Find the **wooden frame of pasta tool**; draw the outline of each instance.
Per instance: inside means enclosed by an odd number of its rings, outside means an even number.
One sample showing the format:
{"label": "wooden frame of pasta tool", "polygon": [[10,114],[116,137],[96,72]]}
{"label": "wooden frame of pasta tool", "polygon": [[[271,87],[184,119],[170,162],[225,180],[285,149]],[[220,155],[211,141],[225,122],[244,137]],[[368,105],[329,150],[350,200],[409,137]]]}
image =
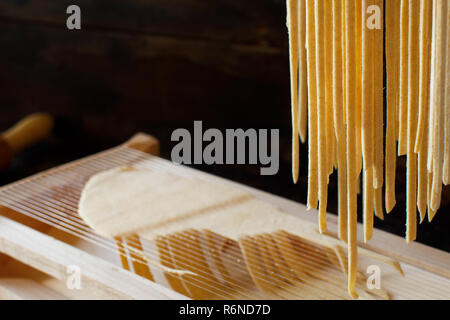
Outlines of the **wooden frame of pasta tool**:
{"label": "wooden frame of pasta tool", "polygon": [[48,136],[53,128],[53,119],[50,115],[43,113],[36,113],[30,115],[23,119],[14,126],[0,135],[0,172],[8,168],[12,161],[14,156],[25,150],[25,149],[34,145]]}
{"label": "wooden frame of pasta tool", "polygon": [[[122,157],[132,150],[139,150],[139,157],[145,154],[158,154],[159,147],[157,139],[144,134],[138,134],[123,145],[51,170],[0,189],[0,253],[0,298],[35,299],[183,299],[188,297],[157,283],[150,281],[146,275],[146,262],[133,260],[133,252],[125,254],[120,245],[116,246],[114,252],[106,252],[100,248],[94,248],[70,233],[58,231],[55,227],[46,223],[36,215],[28,215],[21,203],[30,203],[44,215],[55,209],[51,206],[45,206],[46,201],[32,202],[28,196],[22,198],[19,191],[12,195],[12,191],[28,185],[40,188],[43,181],[50,177],[57,183],[58,174],[69,175],[69,178],[77,176],[83,166],[88,167],[93,163],[98,163],[119,152]],[[446,291],[435,288],[446,288],[450,282],[450,273],[448,269],[450,254],[416,243],[407,245],[402,238],[375,229],[373,241],[365,245],[359,238],[360,250],[375,254],[380,254],[400,262],[405,274],[404,278],[394,271],[382,275],[383,285],[387,285],[391,298],[409,299],[415,297],[437,299],[445,298]],[[315,226],[316,214],[307,211],[304,205],[195,170],[176,165],[157,157],[152,157],[158,164],[175,171],[184,170],[199,178],[233,187],[249,193],[258,199],[302,220],[305,225]],[[329,233],[322,237],[336,238],[338,225],[336,216],[327,215]],[[81,272],[81,288],[74,290],[69,289],[71,277],[77,269]],[[60,192],[72,192],[63,186],[51,196],[55,196]],[[364,227],[358,224],[359,235]],[[110,262],[113,255],[116,263]]]}

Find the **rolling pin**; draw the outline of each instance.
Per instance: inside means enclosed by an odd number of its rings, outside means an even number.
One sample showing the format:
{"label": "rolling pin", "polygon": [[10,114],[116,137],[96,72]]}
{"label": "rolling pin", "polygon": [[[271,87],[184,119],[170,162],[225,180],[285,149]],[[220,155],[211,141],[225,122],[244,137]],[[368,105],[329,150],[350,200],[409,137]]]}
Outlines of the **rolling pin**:
{"label": "rolling pin", "polygon": [[14,156],[15,156],[25,149],[35,145],[47,137],[52,131],[54,122],[52,117],[50,115],[42,113],[36,113],[28,116],[19,122],[14,126],[0,135],[0,171],[7,169],[10,165]]}

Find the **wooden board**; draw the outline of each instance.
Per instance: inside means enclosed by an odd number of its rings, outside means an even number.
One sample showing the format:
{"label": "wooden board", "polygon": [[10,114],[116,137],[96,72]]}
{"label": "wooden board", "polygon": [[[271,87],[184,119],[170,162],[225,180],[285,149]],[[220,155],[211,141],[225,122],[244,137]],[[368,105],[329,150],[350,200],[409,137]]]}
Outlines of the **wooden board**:
{"label": "wooden board", "polygon": [[185,299],[182,296],[168,290],[152,282],[142,278],[73,247],[39,232],[0,216],[0,251],[57,279],[65,282],[68,276],[67,267],[75,265],[81,269],[82,283],[86,291],[95,294],[97,298],[122,299]]}
{"label": "wooden board", "polygon": [[[9,299],[31,299],[35,298],[44,299],[183,299],[187,298],[121,268],[120,262],[115,264],[111,256],[115,257],[119,261],[118,255],[114,252],[110,254],[88,243],[50,226],[37,219],[24,215],[6,207],[0,206],[0,253],[0,265],[2,269],[0,276],[0,298]],[[127,146],[151,154],[159,154],[159,145],[157,140],[150,136],[136,134],[127,142]],[[69,275],[68,271],[71,266],[75,266],[81,270],[82,290],[68,290],[66,284]]]}

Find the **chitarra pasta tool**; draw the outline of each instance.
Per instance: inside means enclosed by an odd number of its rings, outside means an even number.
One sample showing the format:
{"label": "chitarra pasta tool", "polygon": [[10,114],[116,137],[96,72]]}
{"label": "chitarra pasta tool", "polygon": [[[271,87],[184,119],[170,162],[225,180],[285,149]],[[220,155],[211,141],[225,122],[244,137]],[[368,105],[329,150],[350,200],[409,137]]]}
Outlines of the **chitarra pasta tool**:
{"label": "chitarra pasta tool", "polygon": [[14,156],[18,154],[27,148],[33,146],[45,138],[50,134],[53,127],[53,119],[50,115],[42,113],[37,113],[30,115],[22,120],[13,127],[0,135],[0,172],[8,168],[9,167]]}
{"label": "chitarra pasta tool", "polygon": [[[56,168],[0,188],[0,292],[0,297],[29,299],[276,299],[450,299],[450,254],[416,243],[418,208],[421,220],[428,214],[431,221],[440,206],[442,185],[450,182],[448,79],[448,18],[450,11],[448,0],[421,1],[417,0],[386,1],[346,0],[287,0],[292,96],[292,170],[294,182],[299,178],[299,140],[309,139],[308,207],[159,158],[157,140],[141,133],[123,145]],[[395,181],[396,153],[407,156],[407,244],[402,238],[374,229],[374,215],[383,220],[382,188],[386,180],[386,212],[395,207]],[[339,169],[339,218],[327,214],[328,182],[334,169]],[[357,194],[361,190],[364,199],[363,224],[358,224]],[[12,154],[16,148],[5,137]],[[370,12],[372,20],[366,21]]]}
{"label": "chitarra pasta tool", "polygon": [[[351,299],[347,292],[347,250],[337,236],[337,219],[328,215],[328,234],[320,234],[315,222],[315,214],[308,213],[305,206],[159,158],[157,141],[151,136],[138,134],[125,144],[89,157],[56,168],[0,188],[0,277],[0,297],[26,299],[306,299]],[[359,241],[359,258],[355,290],[360,299],[435,299],[450,298],[449,254],[415,243],[408,246],[401,238],[375,229],[373,240],[368,244]],[[373,270],[381,272],[381,288],[373,278]]]}

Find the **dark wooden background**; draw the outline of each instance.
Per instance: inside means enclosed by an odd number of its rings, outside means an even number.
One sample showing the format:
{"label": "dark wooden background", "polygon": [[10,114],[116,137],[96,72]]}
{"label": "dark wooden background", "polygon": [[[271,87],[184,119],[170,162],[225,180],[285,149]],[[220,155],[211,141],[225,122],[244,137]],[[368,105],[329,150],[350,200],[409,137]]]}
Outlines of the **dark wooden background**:
{"label": "dark wooden background", "polygon": [[[170,133],[177,128],[191,128],[194,120],[202,120],[205,128],[279,128],[281,133],[280,148],[280,173],[273,177],[260,177],[258,166],[215,166],[198,168],[301,202],[305,203],[307,188],[307,147],[302,145],[301,179],[297,187],[292,184],[290,176],[290,139],[289,74],[284,0],[0,0],[0,130],[6,129],[22,117],[34,111],[48,111],[57,118],[54,135],[44,143],[19,156],[8,171],[0,174],[0,184],[5,184],[39,171],[122,143],[137,131],[144,131],[160,138],[163,157],[168,158],[173,145],[170,141]],[[450,252],[450,230],[449,197],[443,200],[444,205],[433,224],[425,224],[419,227],[419,241]],[[378,227],[400,235],[405,231],[405,207],[404,160],[399,160],[398,207],[383,223],[376,222]],[[80,5],[82,12],[82,31],[68,31],[66,27],[66,8],[72,4]],[[330,185],[329,211],[336,212],[336,180],[333,175]]]}

